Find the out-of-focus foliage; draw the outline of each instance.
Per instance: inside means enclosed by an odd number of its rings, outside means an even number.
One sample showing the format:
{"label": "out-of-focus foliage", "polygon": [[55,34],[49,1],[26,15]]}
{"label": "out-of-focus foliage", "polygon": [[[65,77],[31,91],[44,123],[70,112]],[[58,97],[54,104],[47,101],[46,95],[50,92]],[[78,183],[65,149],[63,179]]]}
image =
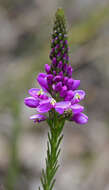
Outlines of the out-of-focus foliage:
{"label": "out-of-focus foliage", "polygon": [[[61,163],[62,166],[58,174],[57,181],[57,185],[56,189],[71,189],[78,190],[82,189],[95,190],[109,190],[109,165],[108,167],[109,159],[109,126],[108,128],[109,122],[108,116],[109,110],[108,102],[109,86],[109,66],[108,62],[109,58],[109,34],[109,0],[98,0],[94,1],[90,0],[83,1],[79,0],[73,1],[58,1],[48,0],[44,2],[43,0],[1,0],[0,3],[0,85],[0,169],[0,188],[5,188],[5,184],[7,184],[7,190],[26,190],[37,189],[39,182],[40,173],[44,163],[46,145],[45,145],[47,134],[47,125],[44,123],[33,127],[33,123],[29,121],[28,116],[32,114],[29,109],[26,109],[23,103],[23,99],[28,95],[28,89],[32,87],[37,87],[36,78],[38,72],[44,72],[44,64],[50,63],[49,57],[50,45],[49,41],[50,37],[53,16],[57,7],[61,6],[65,7],[65,12],[68,19],[68,25],[70,26],[69,37],[70,50],[72,66],[77,69],[73,72],[74,78],[81,79],[81,88],[86,89],[87,93],[85,105],[87,108],[86,113],[88,113],[89,119],[89,124],[85,127],[71,126],[71,123],[66,123],[64,134],[64,142],[62,146],[63,152]],[[89,15],[84,13],[89,11]]]}

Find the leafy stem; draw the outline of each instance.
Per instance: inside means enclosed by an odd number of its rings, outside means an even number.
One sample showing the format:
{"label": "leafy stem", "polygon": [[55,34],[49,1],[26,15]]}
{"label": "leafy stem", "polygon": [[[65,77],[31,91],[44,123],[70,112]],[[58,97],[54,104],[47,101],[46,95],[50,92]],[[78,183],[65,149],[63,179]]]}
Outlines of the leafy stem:
{"label": "leafy stem", "polygon": [[[44,190],[52,190],[56,180],[55,181],[55,177],[54,179],[57,169],[59,168],[58,159],[61,150],[60,148],[60,144],[63,137],[62,132],[63,127],[65,122],[64,119],[58,119],[56,112],[51,112],[49,116],[48,123],[50,130],[48,134],[47,151],[46,166],[45,170],[43,169],[42,171],[41,182],[43,189]],[[40,186],[39,189],[40,190]]]}

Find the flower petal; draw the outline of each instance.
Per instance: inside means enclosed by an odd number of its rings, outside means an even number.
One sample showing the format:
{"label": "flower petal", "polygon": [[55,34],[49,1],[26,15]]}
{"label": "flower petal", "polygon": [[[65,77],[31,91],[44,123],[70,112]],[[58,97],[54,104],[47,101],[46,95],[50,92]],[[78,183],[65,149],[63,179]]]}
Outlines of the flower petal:
{"label": "flower petal", "polygon": [[70,91],[67,91],[65,98],[65,101],[71,101],[71,100],[74,96],[74,92],[72,90],[68,90]]}
{"label": "flower petal", "polygon": [[75,80],[74,79],[73,84],[71,88],[72,90],[76,90],[79,86],[80,84],[80,80]]}
{"label": "flower petal", "polygon": [[70,101],[60,101],[62,102],[57,102],[55,105],[55,109],[59,114],[63,114],[65,110],[69,109],[71,105]]}
{"label": "flower petal", "polygon": [[39,103],[41,104],[37,107],[37,111],[40,113],[45,113],[51,110],[53,107],[50,101],[51,101],[49,98],[48,100],[44,100]]}
{"label": "flower petal", "polygon": [[30,120],[33,120],[35,122],[40,122],[46,120],[46,116],[38,114],[30,116]]}
{"label": "flower petal", "polygon": [[49,89],[47,81],[47,74],[43,73],[40,73],[37,78],[38,83],[39,83],[43,90],[44,89],[46,91],[50,90]]}
{"label": "flower petal", "polygon": [[78,104],[74,104],[72,105],[71,106],[72,112],[76,114],[77,113],[82,112],[84,109],[84,107]]}
{"label": "flower petal", "polygon": [[24,99],[25,106],[26,104],[28,107],[35,108],[39,105],[39,100],[35,99],[37,98],[32,97],[28,97]]}
{"label": "flower petal", "polygon": [[47,64],[45,64],[45,70],[47,74],[50,74],[51,66]]}
{"label": "flower petal", "polygon": [[75,114],[72,118],[71,120],[76,122],[77,123],[83,125],[81,124],[86,124],[88,122],[88,118],[85,114],[81,113],[77,113],[79,114]]}
{"label": "flower petal", "polygon": [[41,90],[37,88],[31,88],[28,92],[30,95],[37,98],[38,96],[38,92]]}
{"label": "flower petal", "polygon": [[78,103],[82,100],[84,99],[85,95],[85,91],[81,90],[75,90],[74,92],[74,96],[71,102],[73,104]]}

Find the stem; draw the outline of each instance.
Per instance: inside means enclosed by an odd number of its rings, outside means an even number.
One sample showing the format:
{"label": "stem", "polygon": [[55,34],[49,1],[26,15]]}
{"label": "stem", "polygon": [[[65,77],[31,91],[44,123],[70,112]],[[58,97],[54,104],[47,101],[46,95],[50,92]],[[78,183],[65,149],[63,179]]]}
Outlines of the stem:
{"label": "stem", "polygon": [[[41,181],[43,189],[44,190],[52,190],[56,180],[55,179],[54,177],[59,166],[58,163],[58,159],[60,152],[60,144],[63,137],[63,135],[61,134],[64,124],[64,120],[59,120],[57,117],[56,113],[54,112],[55,113],[51,113],[51,115],[48,121],[49,126],[50,128],[50,132],[48,134],[47,151],[46,165],[46,169],[44,170],[43,168],[42,173]],[[40,188],[38,189],[40,190]]]}

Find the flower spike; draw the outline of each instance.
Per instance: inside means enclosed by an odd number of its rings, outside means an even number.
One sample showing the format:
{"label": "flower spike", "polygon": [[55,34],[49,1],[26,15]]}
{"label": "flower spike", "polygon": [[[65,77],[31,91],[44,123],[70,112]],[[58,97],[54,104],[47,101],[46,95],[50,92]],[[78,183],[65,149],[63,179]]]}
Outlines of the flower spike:
{"label": "flower spike", "polygon": [[77,90],[80,85],[80,80],[76,80],[72,77],[73,73],[73,70],[69,61],[69,51],[67,35],[66,22],[63,9],[58,9],[55,15],[54,25],[51,40],[51,49],[49,57],[50,57],[50,64],[45,64],[45,73],[38,73],[37,80],[41,88],[42,89],[33,88],[28,91],[30,97],[25,98],[24,101],[25,105],[31,108],[35,108],[36,114],[31,116],[29,120],[33,120],[35,123],[38,122],[47,121],[50,129],[50,133],[48,135],[48,146],[46,164],[46,169],[42,171],[41,183],[42,183],[43,190],[52,190],[55,182],[54,180],[54,176],[58,168],[58,159],[60,151],[59,146],[63,136],[61,134],[66,120],[77,123],[82,125],[88,123],[88,118],[83,112],[85,108],[78,103],[85,98],[85,91],[81,90]]}

